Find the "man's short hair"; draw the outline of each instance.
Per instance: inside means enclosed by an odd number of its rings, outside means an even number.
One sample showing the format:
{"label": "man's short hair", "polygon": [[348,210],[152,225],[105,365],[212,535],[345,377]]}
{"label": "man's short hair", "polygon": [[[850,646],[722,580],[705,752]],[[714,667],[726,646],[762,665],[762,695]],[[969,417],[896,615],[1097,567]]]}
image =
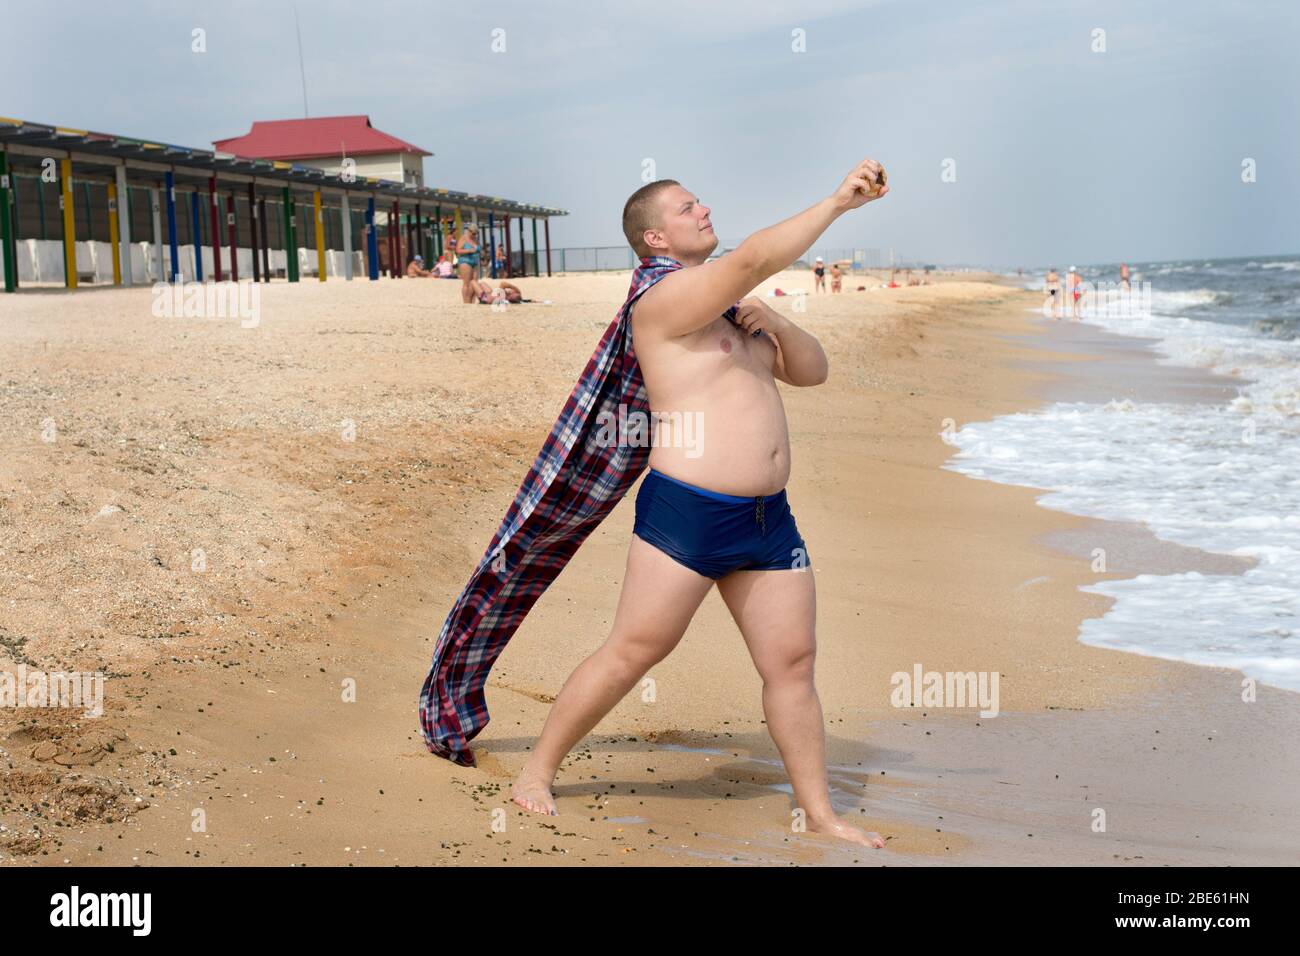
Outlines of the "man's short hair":
{"label": "man's short hair", "polygon": [[657,228],[662,225],[657,204],[658,195],[665,189],[671,186],[681,185],[677,180],[663,179],[646,184],[637,190],[630,196],[625,205],[622,218],[622,226],[626,239],[639,257],[649,257],[653,252],[645,245],[644,232],[648,229]]}

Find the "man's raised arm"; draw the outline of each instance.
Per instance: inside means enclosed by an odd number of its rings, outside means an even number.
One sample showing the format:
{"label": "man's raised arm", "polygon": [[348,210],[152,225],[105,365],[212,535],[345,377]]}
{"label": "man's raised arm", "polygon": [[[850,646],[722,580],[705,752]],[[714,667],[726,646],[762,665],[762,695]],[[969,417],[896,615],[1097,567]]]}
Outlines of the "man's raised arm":
{"label": "man's raised arm", "polygon": [[710,323],[766,279],[793,264],[840,215],[885,195],[889,188],[881,184],[881,164],[871,159],[865,159],[849,173],[832,195],[788,219],[752,234],[733,251],[699,266],[682,269],[666,277],[647,292],[637,313],[666,337],[685,335]]}

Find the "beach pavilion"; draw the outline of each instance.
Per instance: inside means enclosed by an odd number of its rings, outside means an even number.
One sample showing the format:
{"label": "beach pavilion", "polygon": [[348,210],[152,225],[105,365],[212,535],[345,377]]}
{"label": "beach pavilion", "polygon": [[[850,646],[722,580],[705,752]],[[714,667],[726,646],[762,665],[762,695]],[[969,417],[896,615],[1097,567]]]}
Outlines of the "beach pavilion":
{"label": "beach pavilion", "polygon": [[[423,185],[422,176],[393,179],[375,153],[351,154],[351,145],[334,157],[267,158],[219,149],[207,150],[0,117],[0,244],[5,292],[27,284],[83,285],[283,278],[296,283],[302,276],[379,279],[382,272],[401,278],[406,259],[418,252],[432,262],[448,247],[456,222],[483,222],[485,261],[495,269],[495,244],[503,243],[507,276],[551,274],[549,218],[568,214],[565,210]],[[336,117],[298,123],[344,125],[350,137],[364,126],[383,138],[405,143],[371,128],[367,117]]]}

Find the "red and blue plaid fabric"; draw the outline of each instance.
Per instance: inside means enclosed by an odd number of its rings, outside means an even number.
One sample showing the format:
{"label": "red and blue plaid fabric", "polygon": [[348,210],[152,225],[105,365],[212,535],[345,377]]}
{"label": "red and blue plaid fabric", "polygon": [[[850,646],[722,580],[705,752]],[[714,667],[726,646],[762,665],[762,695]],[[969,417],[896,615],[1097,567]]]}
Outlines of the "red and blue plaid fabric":
{"label": "red and blue plaid fabric", "polygon": [[[630,319],[632,306],[644,292],[683,264],[668,257],[647,257],[634,272],[627,299],[599,342],[484,554],[442,626],[420,698],[419,719],[427,747],[433,753],[465,766],[476,766],[469,743],[489,721],[484,690],[489,671],[529,611],[588,536],[624,496],[646,467],[650,445],[604,440],[599,423],[650,415],[644,384],[632,346]],[[734,306],[723,314],[734,323],[737,315]]]}

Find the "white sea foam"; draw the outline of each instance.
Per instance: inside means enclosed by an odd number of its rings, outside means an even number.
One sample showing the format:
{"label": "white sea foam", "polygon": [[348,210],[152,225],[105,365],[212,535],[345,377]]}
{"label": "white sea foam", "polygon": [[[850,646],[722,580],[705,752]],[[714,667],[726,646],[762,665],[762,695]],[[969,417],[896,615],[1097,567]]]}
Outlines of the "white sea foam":
{"label": "white sea foam", "polygon": [[1153,338],[1162,363],[1202,368],[1235,377],[1240,383],[1238,398],[1221,406],[1139,402],[1065,403],[962,427],[951,440],[961,449],[945,467],[982,479],[1050,489],[1039,501],[1044,506],[1083,515],[1145,523],[1162,539],[1219,553],[1255,558],[1256,566],[1239,575],[1141,575],[1133,579],[1105,581],[1082,589],[1116,599],[1105,616],[1084,622],[1079,637],[1085,643],[1197,663],[1236,668],[1266,684],[1300,691],[1300,341],[1268,338],[1248,328],[1169,315],[1180,297],[1184,305],[1204,304],[1213,290],[1194,290],[1154,299],[1152,315],[1099,317],[1089,320],[1116,333]]}

